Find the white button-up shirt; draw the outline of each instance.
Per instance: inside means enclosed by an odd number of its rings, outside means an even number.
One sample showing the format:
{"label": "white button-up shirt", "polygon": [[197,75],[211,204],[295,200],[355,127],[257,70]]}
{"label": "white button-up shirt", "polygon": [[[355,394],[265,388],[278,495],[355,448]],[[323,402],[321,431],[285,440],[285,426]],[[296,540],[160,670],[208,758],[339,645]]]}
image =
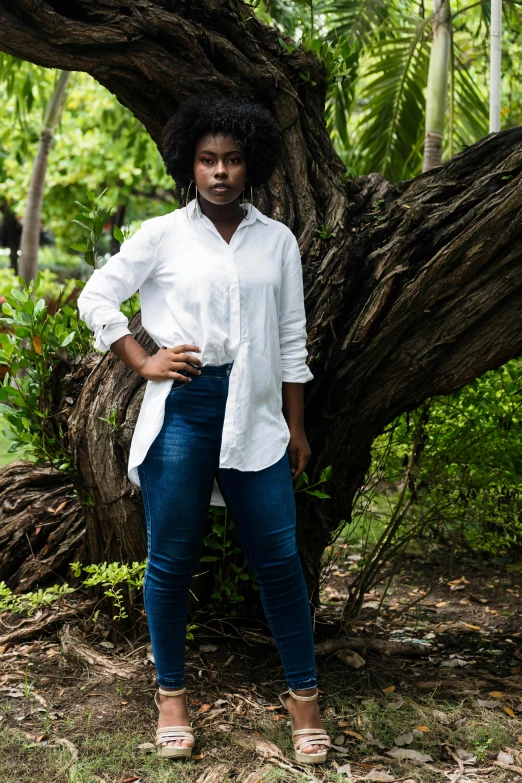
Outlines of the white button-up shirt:
{"label": "white button-up shirt", "polygon": [[[257,472],[282,458],[291,437],[282,410],[282,382],[306,383],[314,377],[307,365],[306,329],[301,258],[297,240],[287,225],[268,217],[253,205],[227,244],[210,219],[203,214],[195,198],[187,206],[144,221],[135,234],[123,242],[119,251],[91,275],[78,298],[79,315],[95,335],[94,347],[105,353],[122,336],[130,333],[127,317],[120,310],[121,303],[140,290],[142,326],[160,348],[186,344],[197,344],[202,365],[219,365],[233,361],[226,403],[218,467]],[[131,483],[140,486],[137,468],[163,425],[166,399],[173,384],[173,378],[160,381],[148,380],[131,443],[127,473]],[[215,479],[210,505],[226,505]]]}

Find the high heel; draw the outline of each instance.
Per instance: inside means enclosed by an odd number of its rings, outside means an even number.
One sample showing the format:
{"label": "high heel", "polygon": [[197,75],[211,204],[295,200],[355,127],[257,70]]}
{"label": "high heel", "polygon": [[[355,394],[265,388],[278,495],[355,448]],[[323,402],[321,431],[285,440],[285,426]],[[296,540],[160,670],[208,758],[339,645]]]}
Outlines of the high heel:
{"label": "high heel", "polygon": [[[295,758],[297,762],[306,763],[318,764],[325,763],[328,749],[331,748],[331,739],[324,729],[313,728],[296,730],[294,727],[294,720],[289,712],[293,741],[296,736],[300,737],[294,743]],[[310,701],[318,699],[318,690],[313,696],[302,696],[297,694],[290,688],[279,695],[279,700],[286,709],[286,704],[282,697],[286,694],[290,694],[295,699],[301,701]],[[306,753],[302,752],[301,748],[307,745],[323,745],[327,747],[324,751],[317,753]]]}
{"label": "high heel", "polygon": [[[191,757],[194,743],[194,732],[191,726],[166,726],[157,729],[156,734],[157,755],[165,757]],[[157,699],[158,694],[166,696],[175,696],[180,695],[186,692],[186,688],[174,691],[170,691],[159,687],[154,696],[154,701],[159,711],[160,709]],[[164,743],[179,739],[184,740],[192,740],[192,746],[179,746],[165,745]]]}

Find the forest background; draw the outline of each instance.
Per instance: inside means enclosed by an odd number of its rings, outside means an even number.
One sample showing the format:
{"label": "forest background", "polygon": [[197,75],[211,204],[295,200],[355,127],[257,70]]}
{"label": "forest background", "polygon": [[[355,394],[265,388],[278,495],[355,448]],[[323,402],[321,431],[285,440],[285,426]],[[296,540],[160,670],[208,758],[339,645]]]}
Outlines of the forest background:
{"label": "forest background", "polygon": [[[470,383],[456,395],[432,399],[415,412],[400,416],[374,444],[373,464],[354,516],[356,535],[376,537],[389,518],[402,485],[419,419],[423,420],[423,447],[416,457],[415,470],[420,497],[403,521],[425,540],[496,556],[517,555],[522,544],[521,485],[522,474],[520,396],[522,389],[522,363],[516,359]],[[323,55],[333,73],[325,104],[328,129],[350,177],[378,172],[392,182],[413,178],[422,171],[426,124],[426,96],[433,31],[430,11],[420,2],[362,3],[347,0],[283,3],[278,1],[253,5],[256,16]],[[83,247],[84,231],[77,221],[79,205],[104,193],[99,203],[110,212],[96,245],[102,262],[119,249],[118,228],[131,235],[145,218],[166,213],[177,207],[158,149],[141,123],[102,86],[85,73],[71,73],[48,160],[41,217],[38,268],[43,274],[40,296],[73,300],[78,292],[75,279],[86,280],[93,269],[75,247]],[[0,250],[0,295],[7,295],[17,280],[21,229],[45,111],[51,101],[60,73],[0,54],[0,96],[3,120],[0,130],[0,199],[4,248]],[[452,3],[451,42],[441,155],[444,161],[488,134],[490,4]],[[516,3],[505,3],[502,48],[501,129],[518,126],[522,118],[522,86],[518,77],[521,58],[522,8]],[[20,457],[23,446],[12,427],[3,427],[0,458],[3,464]],[[138,295],[121,307],[129,316],[139,309]],[[377,485],[380,490],[369,503],[365,493]]]}

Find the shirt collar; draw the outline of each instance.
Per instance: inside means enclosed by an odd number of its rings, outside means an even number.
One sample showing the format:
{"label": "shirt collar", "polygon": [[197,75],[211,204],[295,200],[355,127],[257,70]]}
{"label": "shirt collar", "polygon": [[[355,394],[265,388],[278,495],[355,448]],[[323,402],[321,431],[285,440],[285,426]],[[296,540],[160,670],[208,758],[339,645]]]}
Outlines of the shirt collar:
{"label": "shirt collar", "polygon": [[[242,206],[245,205],[247,212],[244,221],[247,224],[255,223],[256,219],[264,223],[268,223],[268,218],[256,207],[248,202],[240,202]],[[188,216],[191,217],[195,208],[196,214],[200,218],[204,217],[198,200],[195,198],[188,203],[187,210]]]}

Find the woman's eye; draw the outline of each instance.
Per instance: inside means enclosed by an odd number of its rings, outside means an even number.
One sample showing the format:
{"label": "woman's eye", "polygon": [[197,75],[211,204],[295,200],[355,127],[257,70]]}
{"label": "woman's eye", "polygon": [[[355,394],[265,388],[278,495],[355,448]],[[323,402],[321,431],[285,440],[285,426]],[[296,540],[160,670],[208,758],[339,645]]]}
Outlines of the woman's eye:
{"label": "woman's eye", "polygon": [[[210,163],[210,164],[214,162],[213,159],[205,158],[203,158],[199,160],[203,163]],[[239,158],[233,158],[228,160],[230,160],[230,162],[237,163],[241,163],[241,159]]]}

